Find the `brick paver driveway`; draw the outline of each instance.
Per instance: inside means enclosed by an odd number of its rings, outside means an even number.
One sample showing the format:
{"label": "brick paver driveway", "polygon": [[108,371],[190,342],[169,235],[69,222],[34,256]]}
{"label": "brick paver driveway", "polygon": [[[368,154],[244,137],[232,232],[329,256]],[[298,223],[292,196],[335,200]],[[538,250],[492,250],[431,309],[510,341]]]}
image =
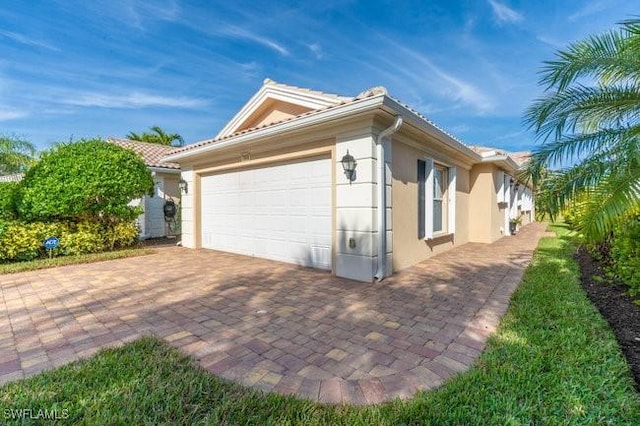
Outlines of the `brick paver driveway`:
{"label": "brick paver driveway", "polygon": [[467,244],[419,264],[379,283],[369,284],[332,277],[329,273],[285,264],[212,251],[169,248],[149,256],[0,276],[0,383],[18,379],[95,353],[99,348],[131,341],[145,334],[156,334],[196,358],[204,368],[220,376],[269,391],[289,393],[324,402],[376,403],[398,396],[409,397],[418,389],[433,389],[453,374],[465,370],[483,349],[487,337],[495,328],[544,229],[544,224],[531,224],[516,235],[490,245]]}

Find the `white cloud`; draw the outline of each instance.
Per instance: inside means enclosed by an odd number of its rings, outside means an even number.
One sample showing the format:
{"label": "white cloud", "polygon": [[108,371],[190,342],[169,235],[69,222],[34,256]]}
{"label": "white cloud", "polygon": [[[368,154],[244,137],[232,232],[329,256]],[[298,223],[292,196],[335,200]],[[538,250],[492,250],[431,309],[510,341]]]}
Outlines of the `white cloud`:
{"label": "white cloud", "polygon": [[[461,79],[450,73],[446,72],[436,65],[426,56],[410,49],[401,47],[406,53],[432,72],[439,80],[437,85],[443,95],[454,101],[461,102],[471,106],[481,113],[486,113],[492,111],[495,107],[494,102],[490,97],[472,84]],[[425,76],[421,70],[418,77],[424,80]]]}
{"label": "white cloud", "polygon": [[518,22],[523,20],[523,15],[520,13],[512,9],[506,5],[501,3],[496,0],[487,0],[493,11],[495,17],[499,22],[504,23],[513,23]]}
{"label": "white cloud", "polygon": [[590,2],[586,5],[575,12],[568,17],[568,21],[575,21],[582,18],[596,14],[605,10],[610,6],[608,1],[604,1],[600,1]]}
{"label": "white cloud", "polygon": [[62,98],[59,102],[68,105],[94,107],[113,108],[126,108],[133,109],[149,107],[200,108],[209,105],[208,101],[200,98],[178,97],[171,97],[138,92],[131,92],[133,93],[121,95],[112,95],[100,93],[83,93]]}
{"label": "white cloud", "polygon": [[53,51],[60,51],[60,49],[52,45],[45,42],[39,41],[11,31],[0,30],[0,36],[6,38],[10,39],[21,44],[36,47],[47,49]]}
{"label": "white cloud", "polygon": [[221,30],[222,34],[235,38],[239,38],[249,40],[262,45],[271,49],[275,51],[284,56],[290,56],[288,49],[279,43],[261,35],[245,29],[235,26],[228,26]]}
{"label": "white cloud", "polygon": [[308,44],[307,46],[311,52],[315,55],[317,59],[322,59],[324,56],[324,52],[321,46],[317,43],[311,43],[313,44]]}
{"label": "white cloud", "polygon": [[563,42],[553,38],[546,35],[539,35],[535,37],[539,41],[547,45],[556,49],[561,49],[566,47],[567,43],[568,42]]}
{"label": "white cloud", "polygon": [[499,141],[509,139],[513,139],[515,138],[522,139],[522,137],[525,133],[525,132],[521,130],[519,131],[511,132],[500,136],[493,139],[496,141]]}
{"label": "white cloud", "polygon": [[25,117],[29,114],[25,111],[12,109],[0,109],[0,121],[7,121]]}

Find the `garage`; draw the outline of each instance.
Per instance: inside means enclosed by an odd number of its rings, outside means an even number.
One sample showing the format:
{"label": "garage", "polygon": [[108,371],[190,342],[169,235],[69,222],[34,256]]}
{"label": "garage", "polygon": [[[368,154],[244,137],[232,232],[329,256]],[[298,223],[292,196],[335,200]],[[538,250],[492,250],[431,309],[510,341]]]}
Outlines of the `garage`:
{"label": "garage", "polygon": [[332,214],[332,184],[331,159],[322,158],[260,167],[204,176],[201,180],[201,217],[202,247],[323,269],[331,270]]}

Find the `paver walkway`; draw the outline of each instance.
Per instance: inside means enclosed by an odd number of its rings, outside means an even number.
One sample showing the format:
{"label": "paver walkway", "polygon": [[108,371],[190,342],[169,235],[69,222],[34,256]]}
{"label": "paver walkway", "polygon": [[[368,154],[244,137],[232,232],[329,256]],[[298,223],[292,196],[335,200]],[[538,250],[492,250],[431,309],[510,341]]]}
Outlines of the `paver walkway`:
{"label": "paver walkway", "polygon": [[0,276],[0,383],[18,379],[94,354],[101,347],[122,344],[146,334],[158,335],[197,359],[207,371],[259,388],[326,402],[377,403],[396,397],[410,397],[419,389],[432,389],[457,372],[465,371],[484,348],[487,336],[494,330],[544,230],[544,224],[530,224],[515,237],[504,238],[493,244],[467,244],[439,255],[379,283],[363,283],[332,277],[329,273],[280,263],[206,250],[170,248],[149,256]]}

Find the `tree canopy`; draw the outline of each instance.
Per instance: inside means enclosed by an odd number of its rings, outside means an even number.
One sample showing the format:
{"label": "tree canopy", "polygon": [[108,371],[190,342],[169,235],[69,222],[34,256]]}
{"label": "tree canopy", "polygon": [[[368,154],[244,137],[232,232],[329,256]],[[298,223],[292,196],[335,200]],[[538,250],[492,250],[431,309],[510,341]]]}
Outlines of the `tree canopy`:
{"label": "tree canopy", "polygon": [[0,135],[0,175],[4,175],[23,172],[33,163],[36,152],[35,146],[30,142],[20,137],[12,136]]}
{"label": "tree canopy", "polygon": [[540,83],[546,87],[543,97],[535,101],[527,111],[525,119],[543,144],[534,151],[531,170],[548,170],[546,178],[540,181],[541,199],[550,213],[557,213],[570,205],[582,211],[576,225],[588,239],[595,240],[604,237],[628,211],[639,208],[640,192],[640,19],[621,22],[619,28],[572,44],[557,53],[554,60],[546,62],[541,72]]}
{"label": "tree canopy", "polygon": [[183,137],[177,133],[168,133],[158,126],[150,126],[150,132],[145,131],[141,133],[129,132],[126,137],[131,140],[146,142],[170,146],[181,146],[185,143]]}
{"label": "tree canopy", "polygon": [[131,151],[98,139],[92,139],[59,145],[48,152],[43,153],[41,158],[26,174],[22,182],[16,205],[20,217],[28,221],[37,220],[59,220],[63,219],[80,220],[88,219],[106,222],[117,222],[121,220],[132,220],[140,212],[127,205],[130,201],[145,194],[151,194],[153,190],[153,180],[150,172],[138,155]]}

